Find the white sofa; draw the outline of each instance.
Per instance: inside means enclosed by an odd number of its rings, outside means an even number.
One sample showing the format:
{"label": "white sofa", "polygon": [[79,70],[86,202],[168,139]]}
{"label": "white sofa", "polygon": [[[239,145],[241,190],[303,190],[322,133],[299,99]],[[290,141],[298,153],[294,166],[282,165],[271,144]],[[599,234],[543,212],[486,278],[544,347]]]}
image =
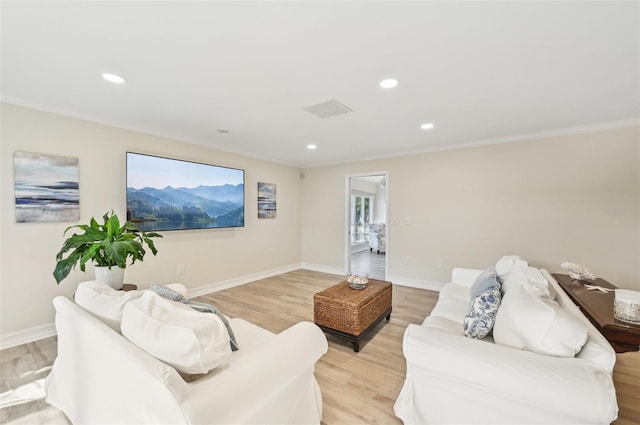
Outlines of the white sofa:
{"label": "white sofa", "polygon": [[186,382],[174,368],[160,361],[135,345],[115,330],[67,298],[58,297],[53,300],[56,311],[56,326],[58,334],[58,355],[46,383],[46,401],[63,411],[74,424],[237,424],[244,423],[267,424],[319,424],[322,416],[322,396],[313,373],[315,363],[327,350],[326,338],[317,326],[309,322],[298,323],[277,335],[239,318],[229,319],[240,348],[232,353],[226,363],[193,382]]}
{"label": "white sofa", "polygon": [[586,324],[586,342],[575,357],[558,357],[496,344],[491,336],[481,339],[467,338],[463,332],[463,322],[470,305],[470,288],[482,270],[455,268],[452,273],[451,282],[442,287],[436,307],[421,325],[410,324],[404,334],[403,349],[407,365],[406,379],[395,404],[395,413],[406,424],[475,424],[608,424],[617,417],[617,405],[612,373],[616,358],[614,351],[605,339],[570,300],[552,276],[544,270],[538,270],[548,283],[552,297],[562,309]]}

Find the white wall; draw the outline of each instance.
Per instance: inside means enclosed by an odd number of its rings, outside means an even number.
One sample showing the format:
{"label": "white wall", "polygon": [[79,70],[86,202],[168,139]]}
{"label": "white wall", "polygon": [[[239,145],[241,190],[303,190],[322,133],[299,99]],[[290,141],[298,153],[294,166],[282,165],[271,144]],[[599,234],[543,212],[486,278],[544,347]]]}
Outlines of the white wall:
{"label": "white wall", "polygon": [[[487,268],[504,254],[520,254],[532,264],[556,272],[561,272],[560,262],[573,261],[591,268],[598,275],[621,287],[640,289],[640,127],[631,127],[590,133],[560,136],[543,139],[305,169],[305,178],[302,184],[302,257],[303,263],[344,270],[344,188],[346,175],[373,172],[383,169],[389,171],[388,263],[390,279],[412,283],[447,282],[453,266]],[[444,263],[441,268],[436,267],[438,259]]]}
{"label": "white wall", "polygon": [[[58,287],[51,274],[66,226],[74,223],[14,223],[13,152],[26,151],[80,158],[80,203],[82,224],[112,208],[123,217],[125,200],[125,151],[133,151],[246,169],[245,229],[165,232],[165,238],[157,241],[159,253],[128,269],[124,280],[146,288],[152,280],[165,283],[178,281],[195,288],[289,267],[302,263],[343,271],[345,264],[345,176],[387,170],[390,210],[388,219],[389,275],[392,280],[410,282],[446,282],[452,266],[487,267],[503,254],[519,253],[533,264],[560,273],[560,262],[569,260],[591,267],[596,274],[620,286],[640,290],[640,127],[635,127],[498,145],[306,169],[304,181],[299,179],[299,169],[125,130],[9,105],[1,104],[0,180],[0,336],[51,324],[53,317],[51,299],[57,295],[72,296],[77,283],[93,275],[75,272]],[[276,220],[257,220],[256,190],[258,180],[278,184],[278,211]],[[178,263],[186,265],[186,273],[180,277],[176,273]],[[443,268],[436,267],[436,260],[442,260]]]}
{"label": "white wall", "polygon": [[377,185],[376,189],[375,208],[375,218],[374,223],[386,223],[386,189],[381,186],[382,185]]}
{"label": "white wall", "polygon": [[[2,103],[1,132],[1,209],[0,334],[4,335],[50,324],[54,316],[51,300],[58,295],[71,296],[79,282],[93,278],[92,270],[74,272],[58,286],[51,274],[55,265],[55,256],[63,241],[63,232],[66,227],[77,223],[15,223],[14,207],[13,152],[24,151],[79,158],[80,206],[80,223],[87,223],[92,216],[100,217],[111,208],[125,218],[125,151],[132,151],[245,169],[245,227],[236,229],[216,229],[164,232],[164,238],[155,241],[159,252],[156,258],[148,253],[143,263],[137,263],[126,270],[125,281],[146,288],[153,279],[160,283],[181,282],[191,289],[300,264],[300,188],[299,169],[138,133]],[[277,184],[277,219],[257,219],[257,181]],[[177,276],[178,264],[186,265],[186,274]]]}

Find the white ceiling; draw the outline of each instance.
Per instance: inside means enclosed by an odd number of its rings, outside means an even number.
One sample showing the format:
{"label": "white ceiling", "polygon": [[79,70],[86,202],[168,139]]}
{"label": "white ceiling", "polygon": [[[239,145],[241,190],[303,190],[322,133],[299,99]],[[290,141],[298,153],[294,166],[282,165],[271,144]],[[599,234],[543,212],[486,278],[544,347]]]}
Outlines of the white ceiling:
{"label": "white ceiling", "polygon": [[[623,125],[640,119],[640,2],[587,1],[559,2],[453,2],[312,2],[183,2],[2,1],[1,100],[302,167],[521,138],[528,135]],[[335,98],[354,112],[322,120],[302,108]],[[124,75],[129,83],[118,87],[99,78],[104,71]],[[384,90],[378,86],[380,79],[395,76],[401,83],[394,89]],[[422,122],[435,122],[434,130],[419,130]],[[309,142],[318,145],[317,151],[307,151]]]}

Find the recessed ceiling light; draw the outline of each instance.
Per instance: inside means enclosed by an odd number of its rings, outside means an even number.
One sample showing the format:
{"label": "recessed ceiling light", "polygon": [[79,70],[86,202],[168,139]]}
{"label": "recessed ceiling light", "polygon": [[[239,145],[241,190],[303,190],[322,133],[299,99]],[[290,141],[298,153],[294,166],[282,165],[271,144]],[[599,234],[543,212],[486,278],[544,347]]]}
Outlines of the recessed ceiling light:
{"label": "recessed ceiling light", "polygon": [[398,85],[398,81],[397,79],[389,78],[391,79],[386,79],[381,81],[380,84],[381,87],[386,89],[395,87]]}
{"label": "recessed ceiling light", "polygon": [[318,149],[316,148],[318,147],[314,144],[308,144],[307,147],[307,149],[312,150]]}
{"label": "recessed ceiling light", "polygon": [[101,77],[107,81],[118,84],[122,84],[126,82],[127,80],[123,77],[119,75],[110,73],[103,73]]}
{"label": "recessed ceiling light", "polygon": [[420,126],[421,129],[426,130],[432,129],[434,128],[434,124],[432,123],[425,123]]}

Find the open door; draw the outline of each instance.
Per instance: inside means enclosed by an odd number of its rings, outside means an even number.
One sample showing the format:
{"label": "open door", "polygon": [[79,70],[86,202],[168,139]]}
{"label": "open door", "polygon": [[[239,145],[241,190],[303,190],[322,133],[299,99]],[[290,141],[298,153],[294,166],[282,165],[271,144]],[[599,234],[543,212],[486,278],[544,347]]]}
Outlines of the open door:
{"label": "open door", "polygon": [[386,280],[387,273],[388,243],[387,225],[388,205],[388,172],[379,172],[359,175],[352,175],[347,177],[346,217],[347,221],[346,254],[346,269],[348,273],[357,274],[367,273],[371,279]]}

